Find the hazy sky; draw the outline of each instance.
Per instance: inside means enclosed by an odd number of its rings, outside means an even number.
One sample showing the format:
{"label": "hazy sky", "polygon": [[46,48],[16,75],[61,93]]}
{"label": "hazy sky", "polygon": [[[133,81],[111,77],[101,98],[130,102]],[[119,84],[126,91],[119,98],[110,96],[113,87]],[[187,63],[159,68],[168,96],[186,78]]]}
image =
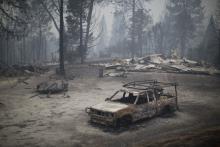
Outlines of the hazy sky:
{"label": "hazy sky", "polygon": [[[153,20],[154,23],[158,22],[163,14],[164,11],[166,6],[165,5],[167,0],[152,0],[147,4],[146,8],[151,10],[151,12]],[[210,15],[215,13],[216,5],[218,0],[202,0],[203,5],[205,8],[204,7],[205,18],[206,20],[210,18]],[[99,10],[99,15],[105,15],[108,27],[107,25],[107,27],[110,33],[111,31],[111,29],[113,18],[114,7],[112,6],[107,7],[103,8],[105,9]]]}
{"label": "hazy sky", "polygon": [[[94,12],[96,14],[93,16],[97,17],[95,19],[96,22],[94,23],[99,23],[103,15],[105,16],[107,27],[109,34],[110,34],[112,26],[113,18],[113,14],[115,10],[115,7],[112,5],[108,5],[110,6],[106,6],[103,8],[97,7]],[[151,0],[146,6],[146,8],[151,10],[151,12],[153,20],[154,23],[158,22],[163,14],[163,13],[165,9],[165,5],[167,0]],[[204,8],[205,16],[205,21],[207,25],[210,15],[215,13],[216,5],[218,0],[202,0]],[[58,35],[57,31],[53,28],[52,32],[58,36]]]}
{"label": "hazy sky", "polygon": [[[165,5],[165,1],[167,0],[153,0],[147,4],[146,8],[151,10],[151,12],[149,13],[151,13],[153,17],[154,23],[158,21],[159,21],[160,18],[163,11],[164,11]],[[107,27],[109,32],[111,32],[111,28],[113,21],[113,16],[114,10],[115,12],[114,6],[110,5],[112,6],[106,6],[105,8],[97,10],[99,15],[104,15],[106,17]]]}

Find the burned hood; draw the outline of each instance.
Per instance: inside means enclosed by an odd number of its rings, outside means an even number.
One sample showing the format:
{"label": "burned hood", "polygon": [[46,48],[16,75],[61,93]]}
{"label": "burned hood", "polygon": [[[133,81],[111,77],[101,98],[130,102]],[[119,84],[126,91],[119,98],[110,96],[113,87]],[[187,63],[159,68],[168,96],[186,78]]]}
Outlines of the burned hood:
{"label": "burned hood", "polygon": [[107,112],[111,112],[113,113],[119,111],[128,107],[128,105],[120,103],[113,102],[109,101],[106,101],[106,102],[95,105],[90,108],[94,109]]}

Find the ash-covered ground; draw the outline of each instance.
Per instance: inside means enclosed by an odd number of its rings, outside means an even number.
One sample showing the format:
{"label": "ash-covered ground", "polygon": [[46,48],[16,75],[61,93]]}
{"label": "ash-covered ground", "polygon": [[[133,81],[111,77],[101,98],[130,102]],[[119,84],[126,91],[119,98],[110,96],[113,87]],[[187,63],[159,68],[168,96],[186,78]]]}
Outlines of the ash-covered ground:
{"label": "ash-covered ground", "polygon": [[[36,95],[35,89],[37,84],[50,78],[55,78],[54,74],[54,70],[42,75],[35,75],[25,82],[29,84],[20,83],[16,86],[13,86],[18,78],[1,78],[0,83],[0,146],[6,147],[9,146],[64,146],[71,147],[75,146],[80,147],[95,146],[100,147],[107,146],[111,147],[138,146],[177,146],[182,145],[189,146],[198,145],[198,143],[214,146],[219,145],[220,125],[220,77],[203,75],[182,74],[133,72],[128,74],[127,78],[111,77],[98,78],[98,68],[92,67],[85,65],[68,66],[67,76],[75,76],[75,80],[69,80],[69,91],[65,93],[51,95],[48,99],[47,95],[31,96]],[[110,96],[125,83],[137,80],[148,80],[153,79],[165,82],[178,82],[178,94],[180,111],[161,117],[157,117],[135,123],[128,128],[122,128],[118,130],[107,127],[91,124],[89,121],[89,117],[85,112],[85,107],[97,104],[103,102],[106,98]],[[202,139],[204,142],[197,141]]]}

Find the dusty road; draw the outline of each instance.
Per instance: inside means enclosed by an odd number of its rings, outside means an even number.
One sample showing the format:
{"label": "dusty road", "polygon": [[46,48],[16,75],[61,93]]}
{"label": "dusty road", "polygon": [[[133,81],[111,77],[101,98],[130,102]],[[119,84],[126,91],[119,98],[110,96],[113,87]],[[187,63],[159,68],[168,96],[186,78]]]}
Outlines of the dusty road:
{"label": "dusty road", "polygon": [[[34,88],[36,84],[47,79],[52,74],[52,72],[39,76],[35,76],[28,80],[29,85],[20,84],[12,89],[11,87],[15,81],[10,78],[9,81],[3,78],[0,82],[0,146],[6,147],[11,146],[64,146],[71,147],[75,146],[79,147],[96,146],[122,147],[127,146],[145,146],[149,142],[155,141],[162,139],[206,129],[207,128],[220,127],[220,77],[207,76],[201,75],[168,74],[164,73],[130,73],[127,78],[114,78],[106,77],[101,79],[97,78],[98,72],[94,67],[83,66],[83,67],[76,66],[70,70],[67,74],[76,76],[75,80],[69,81],[69,91],[65,94],[51,95],[51,98],[47,98],[44,94],[31,98],[32,95],[35,95]],[[159,117],[135,123],[128,128],[124,128],[117,130],[101,126],[90,124],[88,115],[84,112],[85,107],[93,105],[104,101],[105,98],[111,96],[115,90],[120,89],[121,85],[129,81],[139,80],[154,79],[166,82],[179,82],[178,90],[180,111],[176,112],[172,115],[163,117]]]}

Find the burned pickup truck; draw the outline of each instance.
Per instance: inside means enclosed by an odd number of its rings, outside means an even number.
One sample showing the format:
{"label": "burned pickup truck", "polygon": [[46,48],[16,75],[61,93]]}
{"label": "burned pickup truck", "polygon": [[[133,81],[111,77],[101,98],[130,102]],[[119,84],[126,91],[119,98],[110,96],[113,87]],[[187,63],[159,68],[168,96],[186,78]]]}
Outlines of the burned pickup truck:
{"label": "burned pickup truck", "polygon": [[116,91],[111,97],[106,99],[104,103],[98,104],[91,107],[86,108],[86,112],[91,116],[91,122],[106,125],[111,125],[116,127],[119,126],[126,126],[138,120],[146,118],[150,118],[154,116],[164,114],[164,113],[178,109],[177,100],[177,83],[165,83],[151,80],[153,81],[139,81],[133,82],[123,85],[123,89]]}

